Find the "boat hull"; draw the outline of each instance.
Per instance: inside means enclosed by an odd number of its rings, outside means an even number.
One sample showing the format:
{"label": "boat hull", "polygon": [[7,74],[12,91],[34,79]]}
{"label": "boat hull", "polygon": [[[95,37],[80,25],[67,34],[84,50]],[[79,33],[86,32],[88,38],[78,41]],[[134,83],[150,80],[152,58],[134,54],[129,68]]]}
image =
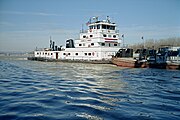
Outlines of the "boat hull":
{"label": "boat hull", "polygon": [[73,59],[75,60],[67,59],[52,59],[40,57],[28,57],[27,59],[29,60],[36,61],[51,62],[64,62],[79,63],[85,63],[100,64],[112,64],[111,60],[103,60],[105,59],[101,60],[87,60]]}
{"label": "boat hull", "polygon": [[146,62],[142,61],[138,61],[133,59],[134,58],[112,58],[112,63],[118,66],[124,67],[137,68],[146,68],[147,66]]}

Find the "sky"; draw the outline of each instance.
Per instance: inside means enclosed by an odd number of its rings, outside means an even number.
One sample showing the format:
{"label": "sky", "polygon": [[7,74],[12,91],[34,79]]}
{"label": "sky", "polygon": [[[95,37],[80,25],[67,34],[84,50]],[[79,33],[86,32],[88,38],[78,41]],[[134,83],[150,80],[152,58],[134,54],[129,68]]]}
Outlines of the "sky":
{"label": "sky", "polygon": [[106,18],[106,16],[110,16],[111,21],[117,23],[120,35],[124,34],[125,43],[130,45],[143,42],[141,39],[142,35],[145,40],[152,39],[159,39],[175,37],[180,37],[180,0],[0,0],[0,51],[33,51],[36,47],[39,48],[49,47],[49,42],[50,36],[55,41],[57,45],[65,45],[65,41],[70,38],[77,39],[79,38],[79,33],[82,28],[82,24],[86,29],[86,24],[91,17],[98,16],[101,20]]}

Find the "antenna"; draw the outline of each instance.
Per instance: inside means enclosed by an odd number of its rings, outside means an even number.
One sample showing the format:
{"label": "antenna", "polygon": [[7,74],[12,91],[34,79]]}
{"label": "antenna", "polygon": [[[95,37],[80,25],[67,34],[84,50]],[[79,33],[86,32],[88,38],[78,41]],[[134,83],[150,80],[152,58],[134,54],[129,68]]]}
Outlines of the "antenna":
{"label": "antenna", "polygon": [[107,22],[110,23],[110,18],[111,17],[107,16]]}
{"label": "antenna", "polygon": [[50,48],[52,48],[52,44],[51,35],[50,38]]}
{"label": "antenna", "polygon": [[82,23],[82,34],[84,31],[84,25]]}

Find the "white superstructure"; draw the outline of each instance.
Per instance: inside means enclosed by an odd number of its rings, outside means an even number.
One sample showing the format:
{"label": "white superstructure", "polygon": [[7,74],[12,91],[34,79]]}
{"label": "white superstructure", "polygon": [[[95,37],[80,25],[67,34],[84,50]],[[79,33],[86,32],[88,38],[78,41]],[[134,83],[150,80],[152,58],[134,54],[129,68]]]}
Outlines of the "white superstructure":
{"label": "white superstructure", "polygon": [[66,41],[66,46],[64,49],[55,47],[51,40],[50,41],[50,49],[38,50],[37,49],[34,53],[37,58],[55,59],[62,60],[89,60],[87,61],[96,60],[110,60],[112,57],[119,50],[121,41],[120,40],[119,32],[115,23],[110,22],[110,20],[108,16],[106,20],[99,21],[97,17],[93,17],[93,18],[89,20],[87,24],[88,28],[87,30],[81,30],[80,33],[79,39],[75,39],[75,40],[70,39]]}

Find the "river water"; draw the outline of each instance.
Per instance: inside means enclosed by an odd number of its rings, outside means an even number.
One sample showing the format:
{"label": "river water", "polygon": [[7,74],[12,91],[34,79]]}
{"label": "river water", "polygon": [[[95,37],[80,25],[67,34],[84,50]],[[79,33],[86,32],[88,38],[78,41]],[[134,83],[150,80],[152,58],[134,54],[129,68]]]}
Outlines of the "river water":
{"label": "river water", "polygon": [[117,67],[113,65],[71,63],[51,62],[47,62],[29,61],[21,57],[0,57],[0,120],[70,120],[68,119],[77,120],[132,120],[136,119],[141,120],[165,120],[163,119],[172,120],[180,119],[180,71],[176,70],[149,69],[123,68]]}

